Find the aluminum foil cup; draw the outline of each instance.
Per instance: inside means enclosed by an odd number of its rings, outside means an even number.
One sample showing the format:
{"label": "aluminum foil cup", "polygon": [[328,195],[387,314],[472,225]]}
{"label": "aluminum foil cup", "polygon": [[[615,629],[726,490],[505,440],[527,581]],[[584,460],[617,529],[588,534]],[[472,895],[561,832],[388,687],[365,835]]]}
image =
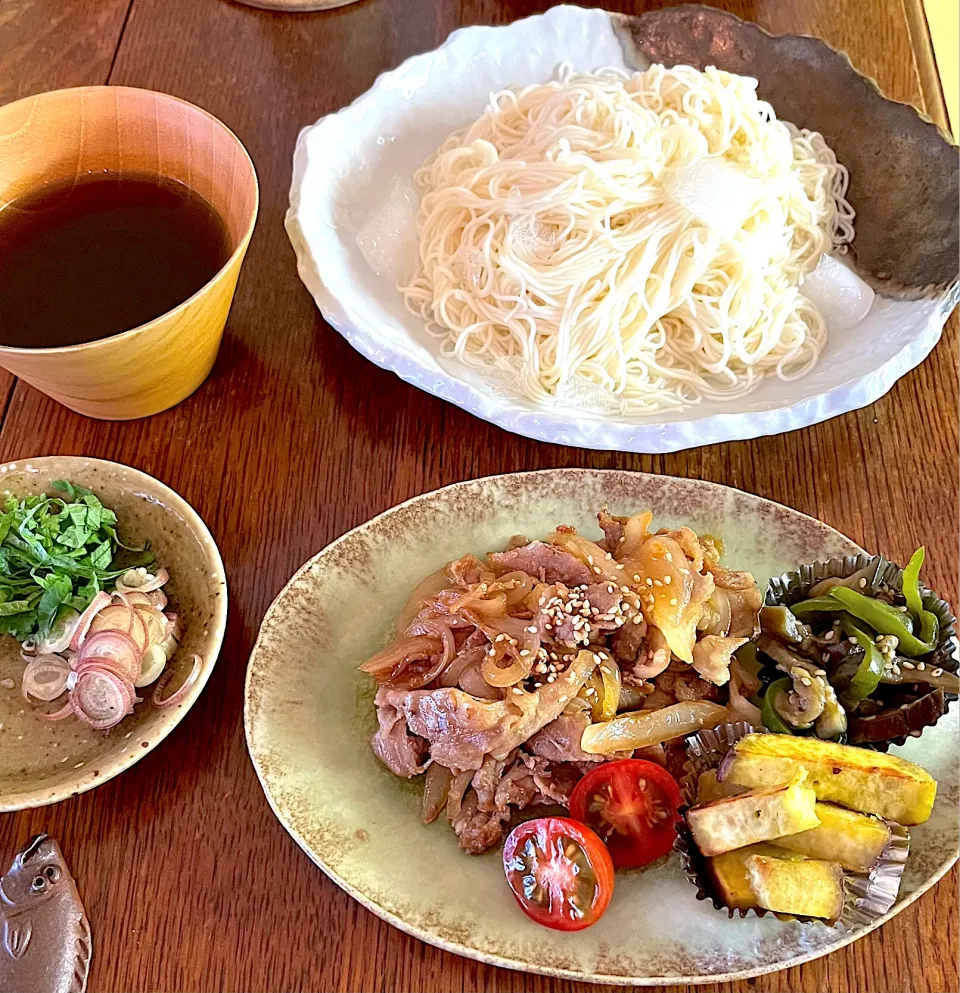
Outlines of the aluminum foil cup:
{"label": "aluminum foil cup", "polygon": [[[697,888],[697,900],[710,900],[716,909],[727,913],[728,917],[765,916],[772,913],[778,919],[814,923],[840,930],[846,930],[867,925],[886,914],[896,901],[904,868],[909,851],[910,839],[907,827],[886,820],[892,834],[877,863],[867,875],[844,871],[844,907],[840,919],[833,921],[799,915],[776,913],[760,908],[736,909],[726,906],[717,894],[707,871],[705,858],[699,852],[687,827],[685,817],[678,825],[678,836],[674,846],[680,855],[686,877]],[[701,773],[718,767],[731,747],[743,736],[763,731],[743,722],[722,725],[691,736],[686,741],[687,758],[680,782],[684,803],[679,812],[683,815],[696,803],[697,783]]]}
{"label": "aluminum foil cup", "polygon": [[[867,584],[862,589],[863,594],[870,595],[885,587],[897,591],[901,591],[903,569],[882,556],[862,554],[811,563],[770,580],[765,600],[766,605],[790,606],[808,598],[809,590],[823,579],[834,577],[844,578],[865,569]],[[928,588],[921,586],[921,596],[924,608],[934,613],[939,620],[939,639],[937,648],[941,650],[941,658],[937,664],[948,671],[958,672],[958,646],[955,617],[950,604]],[[926,727],[933,726],[957,699],[957,695],[931,689],[924,692],[918,687],[917,700],[941,694],[943,698],[943,712],[908,734],[878,741],[850,743],[886,752],[891,744],[901,745],[910,737],[919,737]]]}

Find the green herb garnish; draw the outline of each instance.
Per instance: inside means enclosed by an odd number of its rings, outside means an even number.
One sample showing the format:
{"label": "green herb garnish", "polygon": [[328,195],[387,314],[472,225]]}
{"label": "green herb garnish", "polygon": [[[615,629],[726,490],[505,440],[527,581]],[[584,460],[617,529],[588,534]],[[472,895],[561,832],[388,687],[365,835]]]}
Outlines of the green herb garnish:
{"label": "green herb garnish", "polygon": [[[104,506],[91,490],[59,479],[51,483],[51,490],[66,496],[34,495],[20,500],[8,495],[0,515],[0,633],[10,633],[20,640],[47,637],[62,610],[71,608],[82,612],[103,587],[132,567],[151,565],[155,557],[146,548],[124,545],[117,536],[117,517],[114,511]],[[114,560],[119,547],[132,553],[119,569]]]}

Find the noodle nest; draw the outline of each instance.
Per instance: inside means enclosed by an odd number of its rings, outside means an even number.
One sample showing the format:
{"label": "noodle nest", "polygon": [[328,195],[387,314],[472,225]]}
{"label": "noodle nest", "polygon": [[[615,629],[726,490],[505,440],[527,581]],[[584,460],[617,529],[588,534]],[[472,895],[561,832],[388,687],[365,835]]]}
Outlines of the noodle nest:
{"label": "noodle nest", "polygon": [[[843,249],[853,236],[853,211],[844,198],[849,176],[820,135],[781,121],[756,93],[756,80],[716,70],[657,66],[631,75],[612,68],[585,75],[563,67],[554,81],[495,93],[477,122],[451,135],[415,175],[423,194],[419,218],[420,258],[415,278],[402,288],[408,307],[423,317],[445,354],[495,375],[528,399],[603,412],[643,413],[745,395],[771,373],[785,380],[802,376],[814,366],[827,340],[824,320],[800,288],[824,253]],[[707,157],[721,161],[749,180],[745,212],[734,230],[720,230],[671,194],[671,182]],[[733,195],[719,183],[702,194],[722,202]]]}

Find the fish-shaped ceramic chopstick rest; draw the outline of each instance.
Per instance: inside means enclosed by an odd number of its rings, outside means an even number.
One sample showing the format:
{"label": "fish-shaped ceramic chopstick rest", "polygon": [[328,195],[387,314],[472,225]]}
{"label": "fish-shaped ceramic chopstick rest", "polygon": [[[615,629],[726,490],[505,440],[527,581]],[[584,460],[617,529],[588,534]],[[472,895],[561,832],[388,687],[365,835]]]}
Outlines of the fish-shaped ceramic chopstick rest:
{"label": "fish-shaped ceramic chopstick rest", "polygon": [[37,835],[15,858],[9,870],[0,880],[0,990],[21,993],[82,993],[86,988],[92,949],[90,928],[75,884],[56,841],[44,835]]}

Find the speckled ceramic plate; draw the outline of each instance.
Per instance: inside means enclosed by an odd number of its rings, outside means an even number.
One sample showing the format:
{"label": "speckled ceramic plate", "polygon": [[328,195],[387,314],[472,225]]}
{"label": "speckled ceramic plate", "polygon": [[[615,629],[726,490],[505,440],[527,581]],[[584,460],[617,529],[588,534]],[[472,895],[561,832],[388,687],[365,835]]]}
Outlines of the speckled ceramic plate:
{"label": "speckled ceramic plate", "polygon": [[[497,965],[589,981],[643,985],[722,981],[774,971],[830,952],[866,933],[864,928],[846,934],[815,924],[781,923],[772,918],[735,920],[696,900],[696,891],[685,879],[677,856],[647,871],[619,875],[613,904],[598,925],[574,935],[542,929],[523,917],[505,884],[498,854],[472,858],[460,851],[446,821],[425,826],[419,821],[420,785],[397,779],[376,761],[367,744],[376,724],[371,681],[355,667],[388,640],[394,618],[415,582],[459,554],[500,548],[513,533],[541,536],[562,522],[595,534],[595,511],[606,502],[616,514],[651,508],[659,522],[723,535],[729,564],[751,570],[763,582],[805,561],[860,551],[851,540],[815,520],[757,497],[706,482],[617,471],[559,470],[500,476],[456,484],[399,505],[333,542],[297,572],[267,613],[247,672],[245,722],[249,751],[274,812],[310,857],[341,887],[384,920],[432,944]],[[957,723],[956,714],[896,751],[921,763],[941,782],[933,818],[913,831],[913,847],[895,914],[940,878],[957,857]]]}
{"label": "speckled ceramic plate", "polygon": [[46,490],[51,480],[64,479],[90,488],[118,514],[120,534],[127,541],[148,541],[159,562],[167,568],[171,578],[166,588],[172,608],[182,617],[184,636],[173,665],[195,652],[204,659],[201,674],[184,698],[171,708],[157,711],[148,701],[136,705],[135,712],[110,731],[95,731],[75,718],[49,723],[19,693],[23,664],[17,643],[11,636],[0,637],[0,812],[46,805],[89,790],[130,767],[162,741],[182,719],[206,684],[222,644],[227,614],[227,588],[222,562],[215,542],[198,514],[176,493],[153,477],[125,465],[84,457],[51,456],[24,460],[0,466],[0,492],[9,491],[18,497]]}

